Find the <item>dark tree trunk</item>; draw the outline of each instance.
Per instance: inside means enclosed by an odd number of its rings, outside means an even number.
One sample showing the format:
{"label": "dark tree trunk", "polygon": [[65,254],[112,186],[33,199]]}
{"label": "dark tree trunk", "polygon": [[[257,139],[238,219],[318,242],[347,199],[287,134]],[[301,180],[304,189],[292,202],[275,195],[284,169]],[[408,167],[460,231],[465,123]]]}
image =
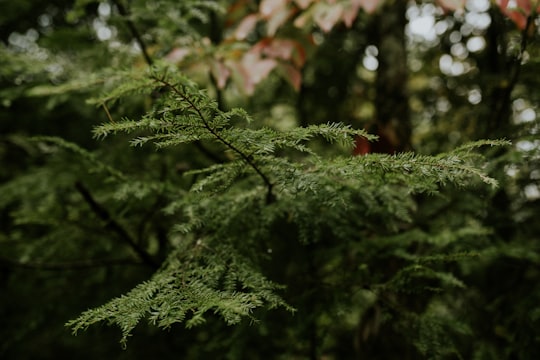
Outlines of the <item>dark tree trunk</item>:
{"label": "dark tree trunk", "polygon": [[405,29],[406,21],[405,14],[407,7],[407,1],[390,1],[376,20],[376,46],[378,50],[378,66],[376,82],[376,98],[375,102],[377,131],[382,140],[388,141],[393,145],[394,151],[410,150],[411,126],[407,86],[408,77],[407,54],[405,36]]}

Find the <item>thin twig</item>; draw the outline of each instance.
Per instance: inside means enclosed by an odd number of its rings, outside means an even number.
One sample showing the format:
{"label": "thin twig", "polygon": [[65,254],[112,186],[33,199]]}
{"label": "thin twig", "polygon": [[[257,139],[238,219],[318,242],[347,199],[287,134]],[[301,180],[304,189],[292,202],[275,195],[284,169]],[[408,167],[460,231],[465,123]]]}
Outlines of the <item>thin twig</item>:
{"label": "thin twig", "polygon": [[510,80],[503,90],[502,99],[497,101],[494,107],[495,124],[499,125],[504,117],[508,115],[508,111],[510,104],[512,93],[519,80],[521,72],[523,57],[526,51],[528,44],[530,27],[533,25],[533,21],[535,17],[533,13],[527,17],[527,21],[525,27],[521,33],[521,37],[519,53],[515,57],[512,63],[513,67],[510,69],[511,73]]}
{"label": "thin twig", "polygon": [[102,106],[107,116],[107,117],[111,123],[115,123],[115,122],[112,117],[108,109],[108,108],[104,102],[102,105]]}
{"label": "thin twig", "polygon": [[[148,48],[137,28],[129,16],[130,16],[129,10],[122,4],[120,0],[113,0],[113,2],[117,7],[119,12],[125,19],[127,25],[133,37],[141,49],[144,58],[146,63],[150,66],[152,66],[154,62],[151,56],[149,55]],[[214,154],[203,145],[200,141],[196,141],[194,144],[197,148],[200,151],[211,160],[217,163],[223,163],[223,160],[218,156]],[[108,113],[107,109],[105,108],[110,121],[114,122]]]}
{"label": "thin twig", "polygon": [[239,155],[249,166],[253,168],[256,173],[261,177],[267,188],[267,192],[266,201],[268,205],[275,200],[273,193],[273,184],[257,165],[253,160],[253,158],[243,152],[219,134],[216,130],[211,127],[202,112],[197,105],[183,93],[177,89],[174,85],[163,79],[154,77],[154,79],[169,88],[191,107],[196,113],[203,123],[205,128],[220,142],[228,148]]}
{"label": "thin twig", "polygon": [[125,242],[129,245],[129,246],[138,256],[144,263],[153,268],[158,268],[159,266],[153,258],[142,248],[138,244],[127,231],[118,222],[114,220],[106,209],[96,201],[88,189],[79,181],[74,184],[76,188],[92,210],[99,218],[105,222],[107,228],[115,233]]}
{"label": "thin twig", "polygon": [[148,52],[147,47],[133,21],[130,19],[130,15],[128,9],[122,4],[120,0],[114,0],[112,1],[117,8],[121,16],[125,18],[126,23],[135,40],[141,49],[144,58],[146,62],[149,66],[153,66],[153,60]]}

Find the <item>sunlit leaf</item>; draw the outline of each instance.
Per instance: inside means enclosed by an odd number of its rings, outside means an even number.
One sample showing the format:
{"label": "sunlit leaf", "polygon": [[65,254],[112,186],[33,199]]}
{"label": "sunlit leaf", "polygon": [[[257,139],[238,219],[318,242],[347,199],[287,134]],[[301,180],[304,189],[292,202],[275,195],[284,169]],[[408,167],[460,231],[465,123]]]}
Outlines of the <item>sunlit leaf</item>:
{"label": "sunlit leaf", "polygon": [[311,5],[314,1],[315,0],[294,0],[294,1],[300,8],[301,9],[305,9]]}
{"label": "sunlit leaf", "polygon": [[182,48],[176,47],[166,55],[165,59],[173,63],[177,63],[181,61],[187,56],[191,53],[191,49],[186,48]]}
{"label": "sunlit leaf", "polygon": [[334,5],[329,5],[319,6],[316,11],[314,16],[314,20],[317,25],[325,32],[331,31],[335,25],[339,22],[343,13],[343,8],[341,4]]}
{"label": "sunlit leaf", "polygon": [[261,58],[259,53],[254,52],[248,52],[243,57],[239,69],[244,82],[244,91],[249,95],[253,95],[256,85],[268,76],[271,71],[277,66],[277,61],[273,59],[267,59]]}
{"label": "sunlit leaf", "polygon": [[250,14],[243,19],[238,26],[234,34],[234,37],[238,40],[243,40],[252,32],[256,25],[259,19],[258,15],[256,14]]}
{"label": "sunlit leaf", "polygon": [[267,36],[273,36],[277,32],[278,28],[284,24],[289,18],[292,14],[292,9],[288,9],[287,7],[283,7],[273,13],[269,18],[267,24]]}
{"label": "sunlit leaf", "polygon": [[282,11],[287,5],[287,0],[264,0],[260,3],[259,10],[260,14],[265,18],[268,18],[278,11]]}
{"label": "sunlit leaf", "polygon": [[312,15],[312,11],[309,11],[312,9],[308,9],[295,19],[293,23],[295,27],[300,28],[305,28]]}

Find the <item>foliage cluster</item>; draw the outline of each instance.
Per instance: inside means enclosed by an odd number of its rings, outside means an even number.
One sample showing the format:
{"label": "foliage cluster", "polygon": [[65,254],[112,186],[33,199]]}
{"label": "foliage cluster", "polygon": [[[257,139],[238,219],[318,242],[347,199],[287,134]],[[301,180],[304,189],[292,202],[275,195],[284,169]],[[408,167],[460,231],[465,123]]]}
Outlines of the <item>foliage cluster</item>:
{"label": "foliage cluster", "polygon": [[[81,358],[110,357],[118,344],[107,345],[111,332],[126,348],[114,357],[257,358],[477,358],[536,358],[540,291],[531,287],[539,277],[537,226],[528,225],[537,212],[538,148],[536,117],[529,119],[539,100],[531,90],[539,81],[531,74],[538,67],[536,14],[529,6],[525,23],[503,3],[465,2],[323,1],[188,1],[84,1],[60,1],[32,10],[33,1],[24,1],[18,11],[37,17],[39,29],[2,28],[2,115],[0,209],[0,287],[10,295],[3,301],[0,316],[7,319],[0,355],[7,358],[44,358],[77,352]],[[405,11],[411,30],[415,12],[437,20],[437,41],[405,36]],[[382,146],[361,156],[352,156],[352,149],[368,141]],[[397,61],[389,68],[385,56],[408,53],[409,63]],[[21,345],[30,341],[40,345],[40,356]],[[472,52],[469,40],[482,38],[485,46]],[[102,322],[119,327],[122,334],[92,325]],[[65,322],[78,336],[61,336]],[[368,59],[376,54],[380,65],[371,71]],[[91,352],[85,338],[104,344]],[[48,328],[51,317],[61,319],[51,333]],[[483,15],[492,21],[486,26],[478,25]],[[446,55],[457,66],[445,67]],[[402,87],[408,83],[404,108]],[[510,141],[479,139],[507,137]],[[395,88],[383,85],[390,79]],[[335,57],[345,51],[347,59]]]}

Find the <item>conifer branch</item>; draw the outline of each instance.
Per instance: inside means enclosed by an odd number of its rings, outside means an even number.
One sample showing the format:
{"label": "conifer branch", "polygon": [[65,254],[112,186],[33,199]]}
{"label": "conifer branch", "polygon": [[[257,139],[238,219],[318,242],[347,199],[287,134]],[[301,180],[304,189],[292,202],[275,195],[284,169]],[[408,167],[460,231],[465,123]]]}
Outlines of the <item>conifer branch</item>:
{"label": "conifer branch", "polygon": [[99,267],[106,267],[124,265],[144,265],[144,263],[131,258],[119,259],[83,259],[74,261],[58,262],[51,262],[29,261],[22,262],[1,257],[0,260],[0,267],[15,268],[34,270],[60,271],[69,270],[80,270]]}
{"label": "conifer branch", "polygon": [[77,181],[75,184],[76,189],[77,189],[94,213],[105,222],[107,228],[108,228],[119,236],[122,240],[126,242],[129,246],[146,265],[157,269],[159,266],[153,258],[142,248],[136,242],[127,231],[127,230],[114,220],[106,209],[96,201],[88,189],[81,182]]}
{"label": "conifer branch", "polygon": [[[137,28],[133,22],[129,17],[129,11],[123,5],[120,0],[113,0],[113,2],[116,6],[119,12],[125,19],[127,25],[133,37],[141,49],[144,58],[147,65],[152,66],[154,62],[147,49],[146,43],[144,41]],[[194,143],[198,150],[200,151],[211,160],[217,163],[223,163],[223,160],[218,156],[213,153],[209,150],[199,141],[195,141]],[[110,121],[114,123],[105,105],[103,104],[104,108]],[[160,92],[157,91],[155,95]]]}
{"label": "conifer branch", "polygon": [[275,201],[273,190],[274,185],[253,160],[253,158],[243,152],[228,140],[224,138],[213,128],[211,126],[199,107],[188,97],[175,86],[166,80],[158,77],[152,77],[157,81],[169,88],[192,108],[203,123],[204,127],[220,142],[228,148],[240,156],[240,158],[250,166],[262,179],[267,189],[266,203],[269,204]]}

